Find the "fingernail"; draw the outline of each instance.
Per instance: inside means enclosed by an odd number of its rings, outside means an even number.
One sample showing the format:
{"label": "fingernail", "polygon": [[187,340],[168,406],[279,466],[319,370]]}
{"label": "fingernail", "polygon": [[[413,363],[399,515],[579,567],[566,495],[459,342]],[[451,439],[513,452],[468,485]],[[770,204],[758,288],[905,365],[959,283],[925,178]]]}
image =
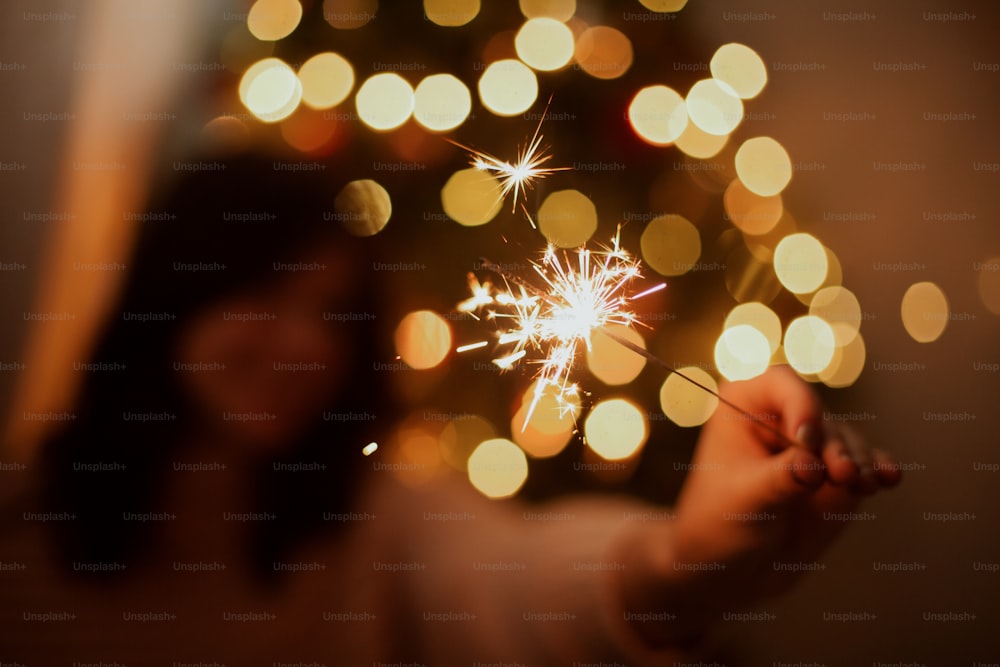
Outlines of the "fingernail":
{"label": "fingernail", "polygon": [[818,451],[822,445],[825,438],[821,427],[812,422],[804,422],[799,428],[796,436],[798,441],[808,446],[811,451]]}

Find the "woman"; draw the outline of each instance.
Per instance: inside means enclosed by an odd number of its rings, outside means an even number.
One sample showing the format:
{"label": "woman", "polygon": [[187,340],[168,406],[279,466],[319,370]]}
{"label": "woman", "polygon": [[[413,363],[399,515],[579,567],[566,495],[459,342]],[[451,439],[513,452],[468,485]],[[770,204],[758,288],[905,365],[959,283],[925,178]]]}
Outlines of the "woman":
{"label": "woman", "polygon": [[786,370],[776,369],[755,380],[724,386],[726,397],[754,413],[775,415],[774,426],[804,445],[789,448],[761,427],[721,408],[703,430],[691,471],[673,512],[625,498],[574,497],[532,508],[486,500],[455,478],[414,490],[364,464],[361,448],[392,420],[390,393],[370,369],[385,354],[370,306],[376,284],[364,274],[373,239],[353,239],[340,231],[328,198],[330,175],[276,174],[267,158],[245,158],[182,181],[157,209],[175,216],[144,228],[127,288],[90,362],[118,370],[92,373],[75,410],[78,419],[46,443],[41,488],[8,507],[0,560],[25,565],[5,587],[2,626],[15,630],[2,640],[4,659],[149,664],[562,664],[598,661],[661,664],[665,656],[690,657],[708,649],[712,621],[787,587],[793,578],[770,563],[813,561],[843,524],[826,518],[848,512],[861,496],[899,481],[888,457],[821,423],[821,406],[807,386]]}

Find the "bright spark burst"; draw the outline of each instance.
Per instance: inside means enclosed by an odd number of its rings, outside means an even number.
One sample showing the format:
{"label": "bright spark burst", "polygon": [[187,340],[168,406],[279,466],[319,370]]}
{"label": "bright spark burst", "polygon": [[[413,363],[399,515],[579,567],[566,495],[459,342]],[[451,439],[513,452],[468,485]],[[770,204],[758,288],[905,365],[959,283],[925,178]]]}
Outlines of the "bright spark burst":
{"label": "bright spark burst", "polygon": [[[495,289],[490,281],[480,282],[473,273],[469,275],[470,298],[458,304],[457,310],[474,314],[484,310],[488,319],[511,324],[498,333],[498,345],[512,345],[511,352],[492,361],[502,369],[508,369],[527,356],[529,348],[543,354],[534,363],[539,364],[533,399],[527,413],[526,424],[547,388],[555,388],[561,410],[574,411],[576,406],[569,398],[578,393],[578,386],[569,377],[580,348],[591,349],[591,336],[594,331],[609,324],[634,325],[637,317],[628,307],[632,300],[664,288],[664,282],[636,295],[628,295],[627,289],[631,282],[640,277],[640,262],[619,246],[620,229],[611,246],[604,246],[595,251],[582,247],[575,251],[575,262],[570,253],[549,245],[540,261],[531,264],[541,283],[534,284],[508,273],[498,266],[484,262],[484,267],[499,275],[504,281],[505,289]],[[460,347],[464,350],[482,347],[482,342]]]}
{"label": "bright spark burst", "polygon": [[[541,125],[547,113],[548,105],[531,139],[524,147],[519,148],[515,163],[503,160],[488,153],[474,149],[449,139],[448,141],[468,152],[472,156],[471,164],[475,169],[487,172],[496,177],[502,188],[498,199],[503,200],[513,190],[512,214],[516,209],[519,196],[526,196],[526,192],[536,181],[554,172],[571,169],[567,167],[542,167],[553,157],[542,144],[543,137],[540,133]],[[522,201],[522,209],[534,226],[533,221]]]}

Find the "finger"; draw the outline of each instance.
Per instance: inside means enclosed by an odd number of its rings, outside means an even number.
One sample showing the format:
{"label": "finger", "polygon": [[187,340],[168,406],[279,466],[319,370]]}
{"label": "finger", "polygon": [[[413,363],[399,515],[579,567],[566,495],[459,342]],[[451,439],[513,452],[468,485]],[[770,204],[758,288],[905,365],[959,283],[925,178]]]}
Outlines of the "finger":
{"label": "finger", "polygon": [[761,491],[760,504],[762,509],[771,509],[788,503],[810,493],[822,485],[826,477],[825,467],[821,459],[809,451],[799,447],[791,447],[761,462],[759,474],[763,477],[755,487]]}
{"label": "finger", "polygon": [[874,467],[880,483],[883,488],[890,488],[899,484],[902,478],[901,467],[894,457],[882,450],[878,449],[873,449]]}
{"label": "finger", "polygon": [[728,383],[721,388],[725,397],[756,415],[778,422],[777,427],[787,437],[805,444],[811,451],[818,452],[824,439],[821,404],[817,396],[809,386],[790,369],[782,367],[770,368],[765,374],[748,381]]}
{"label": "finger", "polygon": [[880,483],[874,467],[874,460],[871,449],[861,437],[853,429],[844,428],[841,432],[847,450],[858,467],[859,471],[857,481],[852,484],[860,493],[869,494],[878,490]]}
{"label": "finger", "polygon": [[827,427],[828,438],[822,449],[822,457],[827,469],[827,477],[832,484],[842,486],[856,484],[860,477],[860,470],[847,449],[839,429],[835,430]]}

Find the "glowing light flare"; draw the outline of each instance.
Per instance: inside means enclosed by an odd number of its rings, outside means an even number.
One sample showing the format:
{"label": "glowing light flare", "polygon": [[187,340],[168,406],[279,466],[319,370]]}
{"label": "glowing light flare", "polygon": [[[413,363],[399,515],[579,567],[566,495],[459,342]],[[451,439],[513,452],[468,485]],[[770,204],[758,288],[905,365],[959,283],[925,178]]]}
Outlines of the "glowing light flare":
{"label": "glowing light flare", "polygon": [[369,456],[378,450],[378,443],[373,441],[364,446],[362,452],[364,456]]}
{"label": "glowing light flare", "polygon": [[302,85],[295,73],[287,63],[277,58],[266,58],[259,61],[246,70],[241,79],[239,87],[239,97],[247,110],[262,121],[270,123],[282,120],[292,114],[300,103],[302,94]]}
{"label": "glowing light flare", "polygon": [[654,12],[661,13],[678,12],[687,4],[687,0],[640,0],[641,5]]}
{"label": "glowing light flare", "polygon": [[840,347],[847,345],[857,336],[862,318],[862,313],[859,301],[852,291],[840,286],[832,286],[818,290],[812,299],[809,308],[809,314],[822,318],[830,325],[834,333],[836,345]]}
{"label": "glowing light flare", "polygon": [[653,145],[668,145],[678,140],[688,126],[688,113],[684,99],[675,91],[667,86],[657,85],[640,89],[633,98],[628,109],[628,118],[633,129],[642,140]]}
{"label": "glowing light flare", "polygon": [[[606,336],[599,336],[592,339],[591,345],[586,351],[586,360],[588,368],[592,374],[605,384],[614,386],[628,384],[638,376],[646,364],[645,358],[633,352],[616,341]],[[604,329],[645,349],[645,340],[635,329],[619,325],[608,325]]]}
{"label": "glowing light flare", "polygon": [[727,84],[741,99],[751,99],[757,96],[767,83],[767,72],[766,65],[758,54],[751,47],[738,43],[729,43],[718,48],[710,61],[710,71],[714,78]]}
{"label": "glowing light flare", "polygon": [[401,360],[413,369],[424,370],[438,366],[446,357],[451,347],[452,341],[451,330],[446,320],[436,313],[427,310],[409,312],[400,322],[395,331],[394,338],[396,352]]}
{"label": "glowing light flare", "polygon": [[413,111],[415,102],[413,89],[407,81],[394,72],[384,72],[372,76],[363,83],[356,94],[355,101],[359,117],[368,126],[378,131],[388,131],[403,125],[410,117]]}
{"label": "glowing light flare", "polygon": [[247,17],[247,26],[250,32],[258,39],[262,41],[276,41],[282,39],[292,33],[298,25],[302,16],[302,6],[298,0],[256,0],[249,10]]}
{"label": "glowing light flare", "polygon": [[480,12],[480,0],[424,0],[423,5],[426,18],[437,25],[445,27],[457,27],[465,25],[473,20]]}
{"label": "glowing light flare", "polygon": [[770,137],[762,136],[749,139],[742,144],[735,154],[735,165],[738,176],[749,190],[761,196],[771,196],[780,193],[788,184],[792,177],[792,164],[788,153],[780,143]]}
{"label": "glowing light flare", "polygon": [[592,201],[582,193],[576,190],[564,190],[554,192],[548,195],[538,210],[536,223],[540,231],[550,243],[559,248],[571,248],[581,246],[588,242],[598,226],[598,218],[596,208]]}
{"label": "glowing light flare", "polygon": [[948,323],[950,314],[948,301],[943,291],[933,282],[926,281],[912,284],[906,291],[902,299],[900,312],[904,327],[909,335],[917,342],[926,343],[935,341],[942,335]]}
{"label": "glowing light flare", "polygon": [[729,135],[715,135],[707,133],[692,122],[688,122],[684,130],[675,142],[676,147],[690,157],[700,159],[709,159],[719,154],[729,141]]}
{"label": "glowing light flare", "polygon": [[378,0],[323,0],[323,17],[331,27],[342,30],[355,29],[362,27],[375,18],[378,7]]}
{"label": "glowing light flare", "polygon": [[355,81],[353,66],[342,56],[333,52],[324,52],[311,57],[301,66],[298,75],[303,87],[302,99],[304,104],[315,109],[326,109],[336,106],[345,100],[353,88]]}
{"label": "glowing light flare", "polygon": [[324,118],[320,112],[309,109],[299,109],[299,111],[281,123],[281,135],[289,145],[304,153],[322,153],[325,148],[329,147],[337,129],[337,124]]}
{"label": "glowing light flare", "polygon": [[727,215],[734,225],[744,233],[754,236],[766,234],[772,230],[779,222],[784,212],[783,203],[781,195],[761,196],[747,189],[740,179],[736,178],[731,181],[724,194],[723,201]]}
{"label": "glowing light flare", "polygon": [[725,320],[724,329],[730,328],[741,325],[748,325],[753,327],[765,336],[769,344],[771,354],[776,353],[781,343],[782,335],[782,328],[780,319],[774,311],[760,302],[746,302],[738,305],[731,310]]}
{"label": "glowing light flare", "polygon": [[993,256],[981,262],[973,262],[973,268],[977,273],[977,285],[979,296],[984,305],[991,313],[1000,315],[1000,256]]}
{"label": "glowing light flare", "polygon": [[473,486],[487,497],[496,499],[510,497],[517,493],[526,481],[528,473],[528,463],[525,454],[515,443],[503,438],[493,438],[480,443],[469,458],[467,464],[468,477]]}
{"label": "glowing light flare", "polygon": [[[677,425],[683,427],[693,427],[702,425],[713,415],[719,403],[719,399],[714,395],[687,381],[678,374],[670,373],[661,387],[659,397],[661,409],[666,416]],[[718,392],[717,382],[708,372],[698,367],[682,367],[678,371],[705,386],[713,392]]]}
{"label": "glowing light flare", "polygon": [[346,231],[354,236],[365,237],[374,235],[381,231],[391,218],[392,206],[389,194],[378,182],[370,179],[363,179],[350,182],[341,189],[334,202],[335,217]]}
{"label": "glowing light flare", "polygon": [[741,324],[724,330],[717,340],[714,351],[715,364],[720,374],[731,381],[746,380],[762,374],[768,367],[772,354],[769,341],[761,331],[751,325]]}
{"label": "glowing light flare", "polygon": [[714,135],[726,135],[734,131],[743,119],[743,104],[736,92],[727,83],[714,79],[703,79],[693,85],[684,100],[690,120],[706,133]]}
{"label": "glowing light flare", "polygon": [[626,73],[633,63],[634,55],[631,41],[623,32],[608,26],[595,26],[586,29],[577,37],[574,58],[582,70],[594,78],[608,80],[619,78]]}
{"label": "glowing light flare", "polygon": [[575,430],[577,417],[580,411],[580,399],[577,395],[563,396],[551,385],[543,388],[533,412],[529,413],[535,397],[536,387],[534,383],[524,393],[518,410],[512,418],[510,425],[514,441],[530,456],[536,458],[546,458],[554,456],[561,452],[569,442]]}
{"label": "glowing light flare", "polygon": [[665,276],[677,276],[686,273],[695,267],[701,253],[701,244],[700,235],[696,227],[684,217],[676,214],[659,215],[649,222],[641,235],[640,244],[642,256],[646,263],[658,273]]}
{"label": "glowing light flare", "polygon": [[[496,437],[495,429],[492,424],[480,416],[473,414],[462,414],[448,420],[446,425],[442,430],[439,436],[439,444],[441,455],[445,462],[453,468],[462,472],[466,472],[468,459],[480,442]],[[434,418],[444,418],[444,415],[433,415]]]}
{"label": "glowing light flare", "polygon": [[648,427],[645,415],[635,405],[624,399],[608,399],[600,402],[591,409],[584,423],[584,436],[587,446],[603,459],[612,461],[630,458],[638,453],[648,436]]}
{"label": "glowing light flare", "polygon": [[808,315],[794,319],[786,328],[783,345],[784,353],[789,365],[800,374],[816,374],[825,370],[833,359],[836,344],[833,330],[827,322],[816,316]]}
{"label": "glowing light flare", "polygon": [[513,116],[526,112],[536,100],[538,93],[538,83],[535,74],[526,64],[514,59],[503,59],[492,63],[486,68],[478,82],[478,90],[482,104],[494,114],[501,116]]}
{"label": "glowing light flare", "polygon": [[454,173],[446,183],[441,192],[442,207],[447,215],[461,225],[470,227],[485,224],[494,218],[500,211],[503,199],[503,185],[491,174],[472,167]]}
{"label": "glowing light flare", "polygon": [[774,251],[773,264],[775,273],[785,288],[796,294],[806,294],[817,290],[826,278],[829,265],[826,249],[815,237],[806,233],[795,233],[787,236],[780,241]]}
{"label": "glowing light flare", "polygon": [[818,379],[831,388],[840,388],[847,387],[855,383],[860,376],[864,368],[866,357],[866,350],[864,340],[859,332],[847,345],[835,349],[833,358],[827,367],[818,373]]}
{"label": "glowing light flare", "polygon": [[576,11],[576,0],[519,0],[519,7],[523,15],[529,19],[543,17],[551,18],[560,21],[565,22],[572,18]]}
{"label": "glowing light flare", "polygon": [[462,124],[470,114],[472,105],[471,94],[465,84],[451,74],[436,74],[424,78],[418,85],[415,91],[414,117],[422,125],[431,131],[442,132],[451,130]]}
{"label": "glowing light flare", "polygon": [[566,66],[572,59],[575,49],[573,33],[563,22],[547,17],[538,17],[527,20],[518,31],[515,38],[515,47],[518,57],[531,68],[541,71],[554,71]]}

